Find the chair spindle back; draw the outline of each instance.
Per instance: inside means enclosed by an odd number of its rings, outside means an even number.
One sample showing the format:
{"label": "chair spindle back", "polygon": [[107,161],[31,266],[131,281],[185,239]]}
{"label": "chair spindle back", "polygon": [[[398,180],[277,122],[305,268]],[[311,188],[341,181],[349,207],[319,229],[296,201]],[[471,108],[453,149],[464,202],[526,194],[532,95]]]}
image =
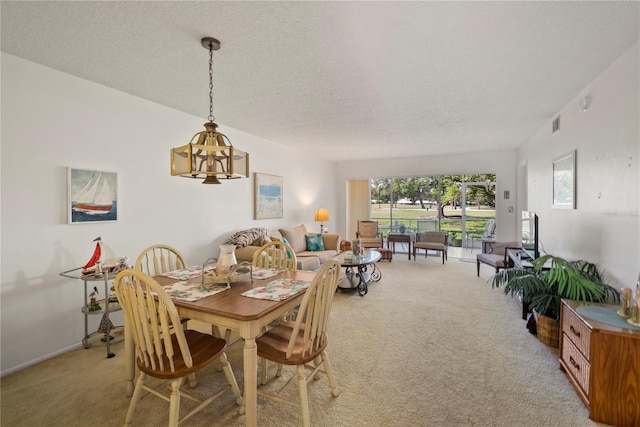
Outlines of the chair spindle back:
{"label": "chair spindle back", "polygon": [[303,340],[304,342],[304,349],[303,356],[313,352],[326,343],[326,331],[333,298],[335,294],[338,282],[340,269],[340,264],[337,260],[333,259],[324,263],[322,267],[318,270],[314,278],[309,286],[301,303],[294,324],[294,328],[287,348],[286,357],[290,358],[296,345],[298,334],[304,324]]}
{"label": "chair spindle back", "polygon": [[126,269],[116,276],[114,285],[116,296],[125,316],[125,327],[128,328],[136,348],[136,353],[140,362],[155,370],[175,372],[173,339],[177,341],[181,355],[187,367],[191,367],[193,363],[190,351],[181,324],[181,320],[173,302],[163,289],[154,279],[138,269]]}

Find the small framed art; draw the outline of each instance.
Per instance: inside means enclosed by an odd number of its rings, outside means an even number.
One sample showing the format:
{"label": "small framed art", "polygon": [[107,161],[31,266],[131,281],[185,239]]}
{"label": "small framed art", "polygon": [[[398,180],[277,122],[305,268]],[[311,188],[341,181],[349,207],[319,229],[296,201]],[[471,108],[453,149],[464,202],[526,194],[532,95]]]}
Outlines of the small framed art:
{"label": "small framed art", "polygon": [[260,173],[254,173],[254,192],[255,196],[254,213],[254,219],[283,218],[283,177],[279,176]]}
{"label": "small framed art", "polygon": [[576,209],[576,149],[557,158],[553,162],[553,207],[564,209]]}
{"label": "small framed art", "polygon": [[117,221],[118,211],[117,173],[82,169],[68,168],[68,220],[69,224],[73,224]]}

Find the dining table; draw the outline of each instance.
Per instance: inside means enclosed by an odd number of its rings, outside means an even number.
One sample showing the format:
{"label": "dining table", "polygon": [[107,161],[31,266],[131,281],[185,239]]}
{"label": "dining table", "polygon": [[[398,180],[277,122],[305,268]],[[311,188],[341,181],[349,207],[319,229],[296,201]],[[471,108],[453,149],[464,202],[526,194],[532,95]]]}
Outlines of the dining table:
{"label": "dining table", "polygon": [[[244,341],[243,354],[244,394],[240,414],[245,414],[245,426],[257,426],[257,353],[256,338],[262,334],[266,326],[300,305],[304,295],[306,287],[292,295],[278,298],[280,300],[261,299],[244,295],[243,293],[256,293],[273,283],[286,281],[301,283],[310,283],[316,274],[308,271],[276,271],[269,277],[248,277],[241,281],[232,283],[222,291],[195,301],[173,298],[174,304],[181,317],[202,321],[217,327],[237,331]],[[131,396],[134,388],[135,364],[135,349],[129,329],[124,325],[126,367],[125,367],[127,395]],[[158,283],[166,287],[170,287],[182,279],[165,276],[154,276]],[[194,283],[202,278],[195,276],[190,279]]]}

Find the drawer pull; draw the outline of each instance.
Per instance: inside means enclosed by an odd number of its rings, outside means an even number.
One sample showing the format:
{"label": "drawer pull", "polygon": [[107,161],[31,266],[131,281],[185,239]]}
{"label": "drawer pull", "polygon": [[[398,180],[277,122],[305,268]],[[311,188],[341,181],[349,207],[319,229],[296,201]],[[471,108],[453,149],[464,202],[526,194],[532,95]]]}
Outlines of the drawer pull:
{"label": "drawer pull", "polygon": [[569,360],[571,364],[576,370],[580,370],[580,366],[570,355]]}
{"label": "drawer pull", "polygon": [[576,330],[572,324],[570,327],[570,331],[577,337],[579,338],[581,334],[580,335],[580,331]]}

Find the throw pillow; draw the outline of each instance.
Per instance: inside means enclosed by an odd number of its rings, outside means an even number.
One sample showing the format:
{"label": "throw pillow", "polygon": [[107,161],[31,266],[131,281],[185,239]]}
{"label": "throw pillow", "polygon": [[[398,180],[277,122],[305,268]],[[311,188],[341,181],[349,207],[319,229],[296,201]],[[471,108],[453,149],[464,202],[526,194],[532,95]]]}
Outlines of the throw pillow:
{"label": "throw pillow", "polygon": [[238,232],[234,234],[228,239],[223,244],[230,244],[234,245],[239,249],[248,245],[260,238],[268,234],[268,230],[265,228],[250,228],[252,229],[243,230]]}
{"label": "throw pillow", "polygon": [[[288,241],[285,237],[282,237],[281,241],[287,245],[291,246],[290,245]],[[287,257],[290,258],[291,258],[292,254],[290,250],[288,248],[287,251]]]}
{"label": "throw pillow", "polygon": [[306,237],[307,249],[309,251],[324,251],[325,249],[323,239],[321,234],[308,234],[304,237]]}

